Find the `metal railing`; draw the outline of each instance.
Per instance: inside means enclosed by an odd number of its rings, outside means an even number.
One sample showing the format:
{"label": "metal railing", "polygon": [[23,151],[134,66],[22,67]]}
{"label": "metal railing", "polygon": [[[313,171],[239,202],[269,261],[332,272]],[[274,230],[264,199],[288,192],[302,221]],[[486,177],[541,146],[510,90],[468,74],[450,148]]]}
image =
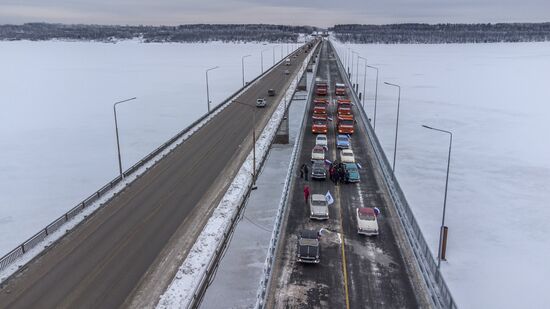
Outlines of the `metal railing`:
{"label": "metal railing", "polygon": [[[121,182],[121,176],[119,175],[83,201],[58,218],[34,235],[0,258],[0,272],[7,268],[18,259],[41,242],[48,236],[57,231],[62,226],[80,213],[103,196]],[[129,176],[158,155],[200,123],[229,103],[231,100],[256,82],[270,72],[287,58],[292,56],[295,52],[291,52],[288,56],[283,58],[270,68],[233,93],[225,100],[213,108],[210,112],[203,115],[166,142],[161,145],[135,164],[122,173],[125,177]],[[101,204],[102,206],[118,195],[119,191]]]}
{"label": "metal railing", "polygon": [[[440,272],[428,245],[402,190],[396,178],[393,174],[392,168],[372,127],[365,111],[361,104],[356,104],[361,112],[361,118],[364,123],[367,130],[367,134],[386,185],[391,198],[394,204],[408,241],[411,246],[425,283],[427,287],[434,305],[438,308],[449,308],[454,309],[458,308],[445,281]],[[354,90],[336,49],[332,48],[338,56],[336,57],[340,71],[342,76],[346,76],[345,81],[353,96],[355,102],[360,102],[357,94]]]}
{"label": "metal railing", "polygon": [[316,63],[309,89],[306,96],[307,102],[306,107],[306,111],[303,115],[299,133],[294,145],[289,164],[281,198],[278,208],[270,241],[267,252],[266,260],[264,264],[264,268],[257,294],[257,298],[255,308],[259,309],[264,307],[269,286],[271,283],[271,276],[274,265],[278,243],[284,216],[289,204],[290,190],[292,188],[294,176],[297,170],[297,166],[296,162],[298,155],[301,151],[304,132],[307,119],[307,112],[310,102],[309,98],[313,95],[313,85],[318,65]]}

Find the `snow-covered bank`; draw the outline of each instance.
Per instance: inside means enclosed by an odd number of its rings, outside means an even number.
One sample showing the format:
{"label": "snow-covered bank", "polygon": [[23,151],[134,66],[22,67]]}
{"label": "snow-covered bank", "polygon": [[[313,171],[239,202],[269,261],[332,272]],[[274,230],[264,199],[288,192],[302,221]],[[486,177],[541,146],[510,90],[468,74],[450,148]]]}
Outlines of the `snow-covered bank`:
{"label": "snow-covered bank", "polygon": [[[376,132],[388,157],[393,156],[397,89],[383,85],[385,80],[402,86],[401,108],[397,152],[396,174],[434,255],[437,249],[445,180],[448,140],[448,136],[424,129],[419,125],[424,124],[453,131],[454,135],[446,223],[449,228],[447,259],[442,265],[443,273],[459,307],[470,308],[515,308],[519,307],[544,308],[550,299],[544,292],[550,288],[547,278],[550,273],[545,261],[550,254],[549,228],[550,211],[547,206],[550,199],[550,144],[545,135],[550,129],[550,124],[545,118],[549,111],[546,98],[550,97],[549,79],[546,73],[550,70],[550,43],[521,43],[515,44],[383,45],[335,45],[339,47],[350,47],[369,60],[369,64],[380,68]],[[373,117],[374,101],[375,70],[368,70],[366,111]],[[359,67],[359,90],[363,89],[363,61]]]}
{"label": "snow-covered bank", "polygon": [[[200,234],[185,260],[178,270],[175,277],[159,301],[157,308],[184,308],[188,307],[193,298],[197,287],[204,278],[210,264],[209,262],[216,253],[217,248],[227,233],[231,223],[244,199],[252,182],[253,168],[253,154],[250,152],[227,191]],[[294,78],[280,103],[256,142],[256,158],[260,163],[267,154],[269,148],[284,114],[286,103],[290,101],[299,80]],[[300,77],[305,71],[305,64],[298,73]],[[306,59],[306,64],[311,54]],[[257,169],[261,168],[258,164]]]}
{"label": "snow-covered bank", "polygon": [[135,42],[112,44],[84,42],[21,42],[0,42],[3,57],[0,58],[2,90],[0,94],[0,198],[0,256],[7,252],[60,216],[117,175],[118,171],[112,105],[116,100],[137,96],[137,100],[118,106],[118,112],[123,166],[125,170],[206,112],[205,69],[218,65],[219,69],[210,72],[210,98],[215,106],[241,86],[241,55],[252,54],[245,61],[245,76],[248,81],[262,72],[260,52],[264,48],[264,69],[273,63],[273,50],[276,62],[281,58],[281,46],[258,44],[142,44]]}

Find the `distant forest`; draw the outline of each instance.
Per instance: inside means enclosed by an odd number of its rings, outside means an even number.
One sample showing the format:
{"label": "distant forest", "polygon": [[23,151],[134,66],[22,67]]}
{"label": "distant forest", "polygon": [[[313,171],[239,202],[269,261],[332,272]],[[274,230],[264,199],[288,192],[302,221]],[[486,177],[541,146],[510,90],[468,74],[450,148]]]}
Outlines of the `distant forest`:
{"label": "distant forest", "polygon": [[305,26],[265,25],[261,24],[244,24],[240,25],[234,24],[197,24],[173,26],[128,26],[106,25],[73,25],[42,23],[29,23],[21,25],[0,25],[0,40],[30,40],[35,41],[56,39],[63,40],[71,40],[112,42],[137,38],[145,42],[206,42],[213,41],[234,42],[238,41],[247,42],[296,42],[300,34],[313,32],[316,28]]}
{"label": "distant forest", "polygon": [[409,43],[439,44],[442,43],[481,43],[504,42],[529,42],[550,41],[550,23],[497,23],[495,24],[400,24],[376,25],[362,25],[352,24],[336,25],[328,30],[333,32],[335,37],[342,42],[363,43],[384,43],[388,44]]}

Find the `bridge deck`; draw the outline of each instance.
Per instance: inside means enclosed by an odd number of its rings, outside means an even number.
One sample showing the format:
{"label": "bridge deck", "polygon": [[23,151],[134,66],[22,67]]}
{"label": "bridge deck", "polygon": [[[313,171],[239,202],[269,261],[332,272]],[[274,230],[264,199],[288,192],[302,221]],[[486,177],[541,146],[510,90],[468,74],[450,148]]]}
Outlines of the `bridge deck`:
{"label": "bridge deck", "polygon": [[[356,159],[362,166],[359,183],[334,185],[329,179],[325,181],[305,181],[299,177],[295,180],[283,238],[279,248],[279,253],[268,300],[267,308],[346,308],[349,302],[349,308],[417,308],[418,304],[404,261],[390,225],[392,219],[383,196],[382,186],[378,183],[371,165],[375,162],[368,150],[368,141],[364,126],[358,120],[352,138],[352,147]],[[321,263],[310,265],[297,263],[296,258],[297,236],[300,230],[305,228],[318,230],[323,227],[334,232],[321,236]],[[328,222],[309,220],[309,209],[304,200],[303,189],[307,184],[313,193],[325,194],[329,190],[336,201],[330,206]],[[329,99],[334,95],[334,83],[343,81],[338,69],[334,50],[326,43],[322,46],[318,72],[318,77],[329,82]],[[355,209],[362,206],[377,207],[382,211],[379,217],[380,236],[375,237],[366,237],[358,234],[355,216]],[[311,117],[313,106],[309,107],[301,154],[298,163],[309,163],[311,156],[311,150],[315,144],[315,137],[311,132]],[[336,121],[332,120],[329,124],[329,148],[327,159],[341,161],[335,143]],[[334,104],[329,104],[329,114],[336,115],[336,109]],[[344,246],[342,246],[339,235],[344,236]],[[357,107],[354,105],[354,114],[358,115]]]}
{"label": "bridge deck", "polygon": [[[155,282],[158,291],[168,284],[177,266],[185,256],[213,207],[219,199],[251,148],[251,109],[239,104],[231,104],[207,124],[104,207],[19,272],[0,288],[0,308],[113,308],[121,306],[150,269],[156,265],[166,266],[168,261],[160,261],[158,255],[166,247],[174,244],[172,236],[179,228],[180,236],[188,240],[185,248],[178,248],[177,259],[173,261],[160,282]],[[253,105],[258,97],[267,97],[267,89],[274,88],[278,99],[297,71],[305,56],[302,52],[290,67],[281,64],[236,99]],[[266,108],[257,110],[257,132],[264,127],[275,108],[275,103]],[[283,74],[286,69],[290,69],[291,75]]]}

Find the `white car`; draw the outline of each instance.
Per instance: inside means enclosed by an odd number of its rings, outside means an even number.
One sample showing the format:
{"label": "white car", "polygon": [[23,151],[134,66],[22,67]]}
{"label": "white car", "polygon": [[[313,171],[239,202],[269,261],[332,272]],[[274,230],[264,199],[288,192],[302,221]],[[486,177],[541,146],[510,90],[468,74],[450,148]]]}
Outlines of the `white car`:
{"label": "white car", "polygon": [[326,134],[320,134],[316,136],[316,145],[323,147],[327,147],[328,145],[328,140]]}
{"label": "white car", "polygon": [[355,159],[353,151],[350,149],[342,149],[340,155],[342,164],[343,163],[355,163]]}
{"label": "white car", "polygon": [[258,98],[256,102],[256,107],[266,107],[267,103],[267,101],[263,98]]}
{"label": "white car", "polygon": [[311,159],[314,160],[320,160],[324,161],[325,159],[325,149],[321,146],[315,146],[312,151],[312,154]]}
{"label": "white car", "polygon": [[369,236],[375,236],[379,234],[379,230],[378,225],[376,214],[373,208],[367,207],[360,207],[356,209],[357,224],[358,228],[358,233]]}
{"label": "white car", "polygon": [[329,214],[328,203],[327,203],[325,195],[321,194],[312,194],[309,201],[310,207],[310,219],[325,220],[329,219]]}

